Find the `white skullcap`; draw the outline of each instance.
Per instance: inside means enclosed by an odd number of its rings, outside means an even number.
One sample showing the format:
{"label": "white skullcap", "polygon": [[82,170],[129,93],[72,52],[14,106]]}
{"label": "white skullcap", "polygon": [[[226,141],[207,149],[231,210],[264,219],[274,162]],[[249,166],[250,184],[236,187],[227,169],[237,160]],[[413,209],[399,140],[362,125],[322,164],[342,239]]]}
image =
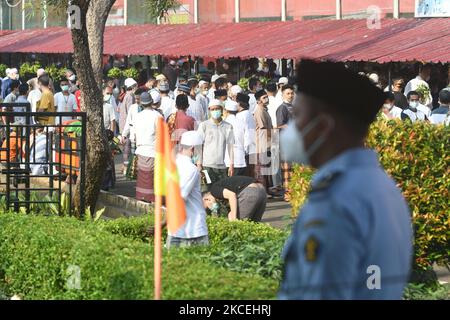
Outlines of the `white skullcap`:
{"label": "white skullcap", "polygon": [[47,73],[46,72],[45,69],[41,68],[39,69],[38,69],[36,74],[38,78],[39,77],[43,75]]}
{"label": "white skullcap", "polygon": [[379,76],[375,73],[373,73],[369,75],[369,79],[373,82],[377,84],[379,81]]}
{"label": "white skullcap", "polygon": [[157,75],[155,79],[158,81],[160,81],[167,80],[167,79],[164,74],[161,74]]}
{"label": "white skullcap", "polygon": [[216,74],[214,74],[211,79],[211,82],[215,82],[216,80],[220,78],[220,76]]}
{"label": "white skullcap", "polygon": [[124,83],[125,85],[125,87],[129,88],[135,85],[137,85],[137,83],[134,79],[130,78],[127,78]]}
{"label": "white skullcap", "polygon": [[230,89],[231,94],[234,96],[235,96],[240,93],[243,93],[243,89],[238,85],[233,85]]}
{"label": "white skullcap", "polygon": [[223,107],[223,102],[217,99],[212,99],[209,103],[208,107],[216,106],[220,106]]}
{"label": "white skullcap", "polygon": [[199,86],[201,86],[205,84],[208,84],[208,82],[204,80],[202,80],[199,82]]}
{"label": "white skullcap", "polygon": [[151,90],[150,94],[152,98],[153,102],[153,104],[157,104],[161,101],[161,97],[159,92],[156,90]]}
{"label": "white skullcap", "polygon": [[227,111],[231,111],[233,112],[238,111],[238,103],[232,100],[227,100],[225,103],[225,108]]}
{"label": "white skullcap", "polygon": [[281,77],[278,81],[278,83],[276,84],[280,85],[280,84],[284,85],[288,84],[289,81],[287,77]]}
{"label": "white skullcap", "polygon": [[176,61],[174,60],[170,60],[169,64],[173,66],[177,65],[176,64]]}
{"label": "white skullcap", "polygon": [[11,70],[10,68],[10,73],[18,74],[16,73],[18,73],[18,69],[16,68],[12,68]]}
{"label": "white skullcap", "polygon": [[183,133],[181,138],[180,143],[181,145],[190,146],[196,146],[201,145],[203,144],[203,140],[199,132],[195,131],[188,131]]}

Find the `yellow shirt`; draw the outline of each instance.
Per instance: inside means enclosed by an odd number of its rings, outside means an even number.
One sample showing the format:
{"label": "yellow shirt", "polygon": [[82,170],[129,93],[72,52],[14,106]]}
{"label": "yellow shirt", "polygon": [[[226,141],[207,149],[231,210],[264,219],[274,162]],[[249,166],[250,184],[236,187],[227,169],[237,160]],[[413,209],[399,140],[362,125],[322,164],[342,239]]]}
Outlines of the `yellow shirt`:
{"label": "yellow shirt", "polygon": [[[37,109],[39,113],[39,111],[48,112],[54,112],[56,111],[54,101],[54,97],[51,91],[49,90],[44,90],[41,97],[40,101],[37,102]],[[51,124],[55,124],[55,117],[42,116],[40,117],[36,117],[36,119],[39,123],[44,125]]]}

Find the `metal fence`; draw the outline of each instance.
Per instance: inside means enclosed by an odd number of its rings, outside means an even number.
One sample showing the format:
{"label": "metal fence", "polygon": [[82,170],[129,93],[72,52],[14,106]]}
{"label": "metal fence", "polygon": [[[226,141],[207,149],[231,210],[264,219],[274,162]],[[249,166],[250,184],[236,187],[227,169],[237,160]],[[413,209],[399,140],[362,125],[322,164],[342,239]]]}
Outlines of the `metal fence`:
{"label": "metal fence", "polygon": [[85,181],[86,119],[86,114],[78,112],[30,112],[30,104],[22,103],[0,104],[0,139],[1,143],[0,154],[1,177],[0,182],[0,195],[3,199],[2,201],[7,210],[19,211],[28,213],[35,210],[46,211],[61,215],[66,214],[71,215],[75,213],[72,203],[75,189],[75,184],[80,178],[80,214],[85,213],[84,190]]}

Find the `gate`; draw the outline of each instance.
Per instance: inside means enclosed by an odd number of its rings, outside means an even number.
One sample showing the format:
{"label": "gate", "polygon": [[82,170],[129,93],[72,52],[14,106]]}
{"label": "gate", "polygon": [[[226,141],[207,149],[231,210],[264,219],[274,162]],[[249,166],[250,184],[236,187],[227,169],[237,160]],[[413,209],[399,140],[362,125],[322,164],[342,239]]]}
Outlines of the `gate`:
{"label": "gate", "polygon": [[31,112],[30,103],[0,103],[0,139],[1,143],[0,154],[1,177],[0,182],[0,191],[1,201],[6,210],[13,210],[17,212],[32,212],[51,213],[61,215],[74,215],[75,213],[72,203],[76,181],[80,178],[80,215],[84,215],[85,209],[84,191],[85,187],[86,113],[76,112]]}

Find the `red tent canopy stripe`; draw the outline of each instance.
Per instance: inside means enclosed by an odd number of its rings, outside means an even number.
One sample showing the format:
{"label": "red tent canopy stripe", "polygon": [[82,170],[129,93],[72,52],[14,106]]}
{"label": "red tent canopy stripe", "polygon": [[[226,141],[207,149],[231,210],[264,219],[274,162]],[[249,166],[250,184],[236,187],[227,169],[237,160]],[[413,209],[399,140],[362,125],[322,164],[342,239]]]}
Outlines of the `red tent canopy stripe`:
{"label": "red tent canopy stripe", "polygon": [[[163,25],[135,25],[106,27],[104,54],[136,55],[195,56],[222,58],[239,57],[244,58],[256,57],[296,59],[300,58],[325,59],[340,61],[370,61],[382,63],[393,61],[405,61],[450,62],[450,18],[434,18],[432,19],[381,19],[380,29],[372,29],[366,19],[290,21],[201,24]],[[45,29],[32,29],[19,31],[0,33],[0,53],[71,53],[73,49],[70,31],[66,28],[57,27]]]}

